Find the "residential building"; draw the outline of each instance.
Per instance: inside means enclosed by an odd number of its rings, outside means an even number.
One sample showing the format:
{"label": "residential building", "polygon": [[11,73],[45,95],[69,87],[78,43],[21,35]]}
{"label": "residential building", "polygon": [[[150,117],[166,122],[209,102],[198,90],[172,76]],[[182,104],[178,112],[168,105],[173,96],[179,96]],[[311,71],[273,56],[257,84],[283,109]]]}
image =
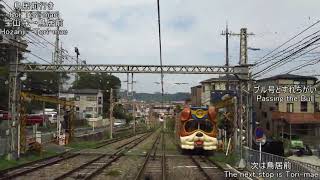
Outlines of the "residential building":
{"label": "residential building", "polygon": [[238,79],[233,75],[229,75],[227,76],[223,76],[215,78],[211,78],[200,82],[201,84],[202,89],[201,98],[201,105],[204,106],[208,106],[212,104],[212,93],[216,91],[226,91],[227,89],[227,84],[229,84],[229,90],[231,91],[235,91],[238,84]]}
{"label": "residential building", "polygon": [[201,100],[202,90],[202,86],[200,85],[192,87],[191,88],[191,105],[194,106],[201,106]]}
{"label": "residential building", "polygon": [[59,97],[61,98],[65,98],[67,100],[75,100],[76,110],[78,117],[82,119],[89,116],[102,116],[103,112],[103,94],[101,90],[95,89],[82,89],[74,90],[76,89],[72,89],[70,90],[65,92],[61,92]]}
{"label": "residential building", "polygon": [[279,137],[281,132],[294,134],[306,137],[315,136],[320,136],[320,127],[319,98],[316,90],[315,90],[317,78],[310,76],[304,76],[288,74],[282,74],[284,75],[279,75],[268,78],[257,80],[254,86],[254,110],[256,113],[256,120],[266,131],[268,136]]}

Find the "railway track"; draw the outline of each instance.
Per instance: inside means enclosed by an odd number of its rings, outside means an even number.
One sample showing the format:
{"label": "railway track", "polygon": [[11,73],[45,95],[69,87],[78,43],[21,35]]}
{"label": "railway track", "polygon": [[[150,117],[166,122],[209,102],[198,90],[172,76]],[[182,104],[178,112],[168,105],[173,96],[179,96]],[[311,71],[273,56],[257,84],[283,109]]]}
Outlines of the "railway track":
{"label": "railway track", "polygon": [[[65,152],[60,154],[43,159],[42,159],[25,164],[15,167],[0,171],[0,180],[4,180],[11,179],[23,176],[29,173],[35,172],[44,168],[55,165],[67,160],[74,158],[78,158],[83,154],[76,152]],[[94,148],[95,149],[96,149],[115,143],[122,141],[128,138],[132,137],[132,135],[128,135],[120,138],[111,139],[109,140],[103,141]],[[126,145],[130,144],[130,141],[129,143],[125,143],[123,146],[119,146],[119,149],[120,148]],[[140,132],[142,133],[137,133],[137,135],[144,134],[144,133]],[[141,137],[134,139],[136,140],[140,138],[142,138]]]}
{"label": "railway track", "polygon": [[[180,172],[182,172],[178,177],[180,177],[182,174],[189,179],[193,179],[198,180],[198,179],[213,180],[223,180],[227,179],[224,173],[224,169],[220,166],[218,165],[212,160],[198,152],[198,154],[193,155],[194,152],[189,151],[191,152],[188,152],[189,155],[184,155],[181,157],[171,157],[174,158],[178,158],[175,160],[177,161],[172,163],[172,167],[180,169],[178,168],[184,169]],[[174,141],[171,139],[173,144],[179,149],[180,149],[179,145]],[[171,170],[170,175],[174,174],[174,170],[173,172],[172,169],[168,169]],[[171,177],[170,177],[169,179],[176,179]],[[184,172],[185,171],[190,171],[186,173],[184,173]],[[237,179],[235,178],[229,178],[232,179]]]}
{"label": "railway track", "polygon": [[124,156],[124,152],[128,151],[136,146],[148,137],[149,137],[151,133],[142,136],[124,144],[118,147],[116,151],[110,156],[106,155],[108,154],[103,154],[92,160],[86,163],[63,174],[58,177],[54,178],[54,180],[60,180],[69,178],[74,179],[82,179],[86,180],[91,179],[99,174],[106,168],[116,161],[121,157]]}
{"label": "railway track", "polygon": [[190,158],[197,168],[201,173],[199,173],[203,175],[202,179],[213,180],[223,180],[225,179],[224,172],[217,166],[210,161],[205,157],[201,156],[190,156]]}
{"label": "railway track", "polygon": [[[165,180],[167,177],[167,170],[166,159],[165,152],[166,154],[165,147],[165,142],[164,133],[162,133],[158,135],[151,148],[148,152],[145,159],[143,164],[134,180],[151,179],[155,180],[158,179]],[[160,147],[161,149],[161,154],[160,158],[157,154]]]}
{"label": "railway track", "polygon": [[56,164],[62,161],[70,159],[80,155],[79,153],[70,154],[64,153],[63,154],[36,161],[31,163],[26,164],[22,166],[14,167],[16,168],[11,168],[1,172],[0,175],[0,180],[4,180],[11,179],[21,176],[28,173],[33,172],[45,167]]}

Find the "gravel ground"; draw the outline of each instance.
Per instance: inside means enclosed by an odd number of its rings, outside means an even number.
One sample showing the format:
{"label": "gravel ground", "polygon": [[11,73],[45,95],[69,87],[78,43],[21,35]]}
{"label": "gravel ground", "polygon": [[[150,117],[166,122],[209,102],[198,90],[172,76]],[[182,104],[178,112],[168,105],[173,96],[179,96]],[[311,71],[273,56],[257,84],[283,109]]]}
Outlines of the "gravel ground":
{"label": "gravel ground", "polygon": [[138,145],[126,153],[129,156],[124,156],[122,157],[107,168],[99,175],[95,178],[93,179],[113,180],[134,179],[143,163],[145,158],[144,156],[151,147],[156,138],[158,134],[159,133],[154,133]]}
{"label": "gravel ground", "polygon": [[[27,174],[22,177],[14,178],[17,180],[35,179],[38,180],[48,180],[57,177],[65,172],[69,171],[75,168],[80,166],[85,163],[97,157],[96,155],[82,155],[63,161],[60,162],[60,163],[49,166],[48,166],[37,171],[33,172]],[[63,172],[62,170],[63,168]]]}
{"label": "gravel ground", "polygon": [[119,160],[115,162],[109,167],[104,170],[101,174],[94,178],[96,180],[123,180],[127,179],[129,180],[134,179],[139,169],[139,168],[143,163],[144,157],[132,156],[124,156],[119,159]]}
{"label": "gravel ground", "polygon": [[138,137],[140,137],[144,135],[145,134],[141,134],[139,135],[133,136],[129,138],[119,141],[115,143],[110,144],[102,147],[98,149],[84,149],[79,152],[81,153],[101,153],[99,154],[104,153],[111,153],[117,150],[116,149],[116,148]]}
{"label": "gravel ground", "polygon": [[290,159],[298,161],[307,163],[312,164],[318,166],[320,166],[320,161],[319,157],[312,155],[314,156],[305,156],[299,157],[294,155],[287,158]]}
{"label": "gravel ground", "polygon": [[147,150],[151,149],[153,143],[156,139],[159,133],[160,132],[156,132],[152,134],[152,135],[148,137],[142,142],[132,149],[127,152],[126,154],[131,155],[144,155],[149,151]]}

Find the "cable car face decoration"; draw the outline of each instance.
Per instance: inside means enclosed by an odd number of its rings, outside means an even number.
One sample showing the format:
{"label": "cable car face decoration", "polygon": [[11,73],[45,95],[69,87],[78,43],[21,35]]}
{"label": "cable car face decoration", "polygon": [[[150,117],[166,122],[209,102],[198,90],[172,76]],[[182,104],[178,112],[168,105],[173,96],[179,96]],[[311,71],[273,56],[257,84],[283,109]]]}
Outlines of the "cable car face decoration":
{"label": "cable car face decoration", "polygon": [[186,108],[181,112],[180,117],[180,130],[179,128],[180,144],[182,149],[194,149],[198,148],[206,150],[213,150],[217,149],[218,142],[217,141],[217,136],[218,132],[216,120],[216,115],[217,115],[215,107],[192,107],[190,108]]}

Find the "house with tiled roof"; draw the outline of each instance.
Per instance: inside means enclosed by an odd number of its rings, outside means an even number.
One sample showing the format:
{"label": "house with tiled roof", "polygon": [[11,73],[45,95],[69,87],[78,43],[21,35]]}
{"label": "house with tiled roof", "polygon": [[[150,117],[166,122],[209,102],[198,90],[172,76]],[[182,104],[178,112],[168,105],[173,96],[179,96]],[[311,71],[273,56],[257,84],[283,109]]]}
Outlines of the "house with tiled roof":
{"label": "house with tiled roof", "polygon": [[317,80],[317,78],[310,76],[305,76],[289,74],[284,74],[257,80],[253,87],[254,95],[254,106],[255,116],[254,121],[259,122],[258,124],[264,128],[269,136],[279,137],[280,133],[284,133],[300,135],[302,137],[313,137],[320,136],[320,120],[319,105],[320,99],[318,94],[319,90]]}
{"label": "house with tiled roof", "polygon": [[227,91],[228,88],[231,91],[235,91],[237,86],[239,82],[239,80],[236,76],[232,75],[223,75],[223,76],[212,78],[205,80],[200,82],[202,90],[201,94],[200,92],[201,97],[199,101],[200,101],[202,106],[212,105],[212,104],[214,101],[213,93],[220,91]]}

